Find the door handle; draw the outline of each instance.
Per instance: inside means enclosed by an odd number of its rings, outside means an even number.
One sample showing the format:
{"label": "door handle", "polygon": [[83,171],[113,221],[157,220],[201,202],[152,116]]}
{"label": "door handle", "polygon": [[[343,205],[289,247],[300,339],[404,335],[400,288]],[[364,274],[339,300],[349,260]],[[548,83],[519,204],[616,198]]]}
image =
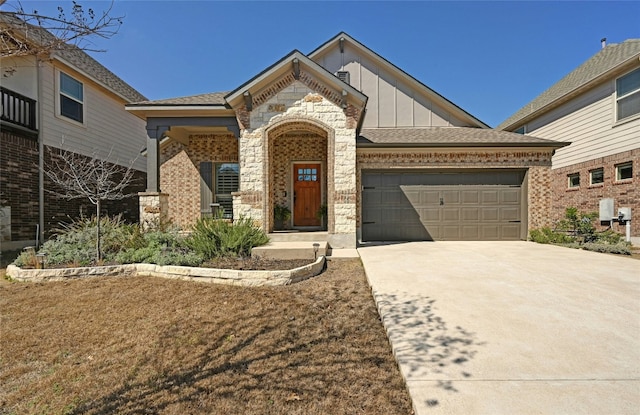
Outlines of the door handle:
{"label": "door handle", "polygon": [[442,206],[444,205],[444,201],[442,197],[440,197],[439,201],[439,205]]}

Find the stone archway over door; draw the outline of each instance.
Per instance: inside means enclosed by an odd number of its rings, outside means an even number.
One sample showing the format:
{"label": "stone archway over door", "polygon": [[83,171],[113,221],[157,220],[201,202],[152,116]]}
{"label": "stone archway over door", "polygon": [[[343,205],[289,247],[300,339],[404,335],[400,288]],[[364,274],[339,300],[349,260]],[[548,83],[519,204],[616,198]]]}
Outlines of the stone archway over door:
{"label": "stone archway over door", "polygon": [[267,202],[266,206],[269,230],[273,230],[273,206],[287,206],[292,213],[292,218],[284,225],[291,228],[322,227],[322,220],[316,216],[321,205],[330,206],[333,171],[330,147],[332,149],[331,135],[328,131],[312,122],[297,120],[280,124],[268,130],[266,139],[267,145],[266,169],[267,185]]}

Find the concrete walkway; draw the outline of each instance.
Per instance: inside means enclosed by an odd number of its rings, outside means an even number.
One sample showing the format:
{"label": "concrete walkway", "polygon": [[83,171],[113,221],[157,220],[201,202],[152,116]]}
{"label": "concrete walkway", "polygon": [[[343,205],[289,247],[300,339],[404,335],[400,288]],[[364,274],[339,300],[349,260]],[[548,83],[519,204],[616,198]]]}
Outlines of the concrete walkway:
{"label": "concrete walkway", "polygon": [[418,242],[358,248],[393,349],[413,400],[416,414],[640,414],[640,260],[526,242]]}

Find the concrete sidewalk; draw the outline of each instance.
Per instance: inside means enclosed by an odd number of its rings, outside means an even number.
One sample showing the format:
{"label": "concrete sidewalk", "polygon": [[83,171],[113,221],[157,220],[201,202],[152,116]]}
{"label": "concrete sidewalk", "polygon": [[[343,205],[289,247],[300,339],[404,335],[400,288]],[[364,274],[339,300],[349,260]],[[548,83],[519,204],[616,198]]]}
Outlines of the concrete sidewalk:
{"label": "concrete sidewalk", "polygon": [[640,406],[640,260],[525,242],[417,242],[358,248],[395,355],[412,397],[417,415],[434,414],[638,414]]}

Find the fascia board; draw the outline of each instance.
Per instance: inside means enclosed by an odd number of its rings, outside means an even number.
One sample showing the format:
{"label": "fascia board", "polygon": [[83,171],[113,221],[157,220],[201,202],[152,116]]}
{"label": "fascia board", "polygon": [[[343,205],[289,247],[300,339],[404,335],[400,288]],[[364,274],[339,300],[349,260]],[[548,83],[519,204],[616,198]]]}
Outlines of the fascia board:
{"label": "fascia board", "polygon": [[183,106],[177,105],[165,106],[143,105],[134,105],[125,105],[125,110],[143,119],[153,116],[158,117],[170,117],[181,116],[185,117],[192,116],[235,116],[235,112],[233,110],[223,106],[207,106],[187,105]]}

